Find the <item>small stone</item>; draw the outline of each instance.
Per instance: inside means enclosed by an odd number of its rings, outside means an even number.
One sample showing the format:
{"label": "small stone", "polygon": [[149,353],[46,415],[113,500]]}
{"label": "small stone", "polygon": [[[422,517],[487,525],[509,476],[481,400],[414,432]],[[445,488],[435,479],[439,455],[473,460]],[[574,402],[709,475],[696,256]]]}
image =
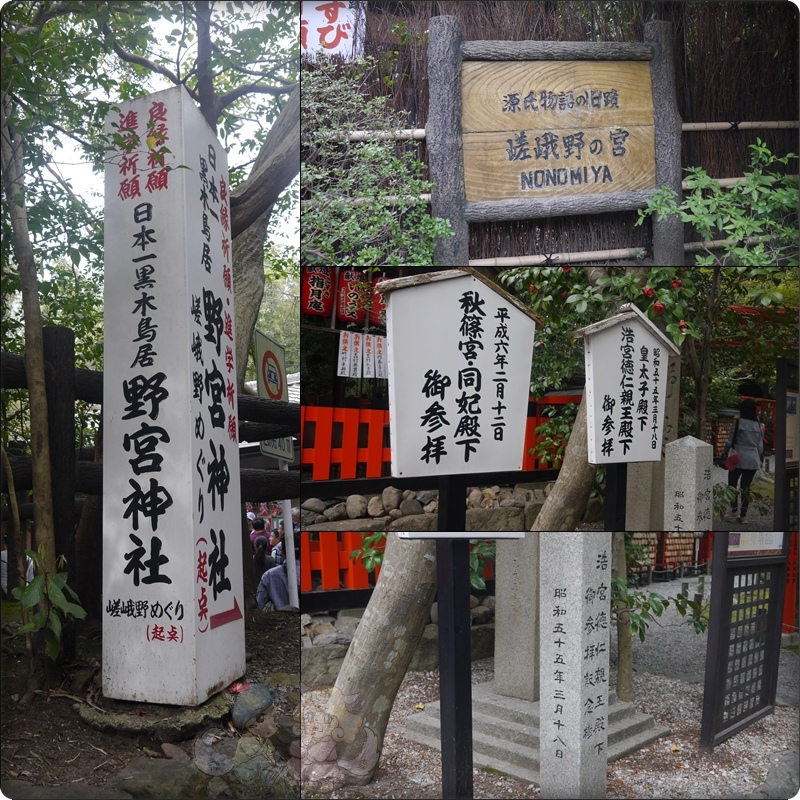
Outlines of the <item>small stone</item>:
{"label": "small stone", "polygon": [[394,508],[389,510],[388,514],[390,518],[394,519],[398,519],[403,517],[403,512],[398,508]]}
{"label": "small stone", "polygon": [[473,609],[480,605],[480,601],[479,600],[476,596],[472,595],[470,595],[470,599],[469,600],[470,604],[470,608]]}
{"label": "small stone", "polygon": [[436,492],[425,490],[417,493],[416,497],[420,502],[421,504],[425,505],[435,500],[437,496]]}
{"label": "small stone", "polygon": [[320,514],[325,511],[326,505],[324,501],[318,498],[309,498],[300,505],[302,510],[306,510]]}
{"label": "small stone", "polygon": [[363,517],[367,514],[367,503],[366,498],[361,495],[356,494],[348,496],[346,503],[346,515],[348,519],[359,519]]}
{"label": "small stone", "polygon": [[334,625],[329,622],[323,622],[321,623],[316,623],[309,628],[308,633],[312,640],[314,640],[320,635],[333,632],[335,630]]}
{"label": "small stone", "polygon": [[168,742],[162,742],[161,747],[162,751],[167,758],[177,761],[190,761],[190,756],[180,747]]}
{"label": "small stone", "polygon": [[431,623],[434,624],[438,624],[438,602],[434,602],[431,607],[430,615]]}
{"label": "small stone", "polygon": [[403,499],[407,500],[410,499],[414,499],[416,498],[416,494],[413,490],[407,489],[403,491]]}
{"label": "small stone", "polygon": [[333,631],[320,634],[314,638],[314,646],[339,645],[349,646],[352,640],[352,636],[341,631]]}
{"label": "small stone", "polygon": [[325,510],[323,515],[325,519],[322,521],[336,521],[343,520],[348,518],[347,505],[345,502],[341,502]]}
{"label": "small stone", "polygon": [[381,497],[384,508],[387,512],[391,512],[394,509],[398,509],[403,499],[403,494],[400,489],[390,486],[384,489]]}
{"label": "small stone", "polygon": [[481,502],[483,498],[482,492],[478,489],[473,489],[470,493],[468,497],[467,502],[468,508],[478,508],[481,506]]}
{"label": "small stone", "polygon": [[438,503],[438,499],[434,499],[429,503],[424,506],[425,513],[430,514],[434,514],[438,513],[438,509],[439,505]]}
{"label": "small stone", "polygon": [[416,498],[407,498],[402,501],[400,505],[400,509],[405,516],[420,515],[424,513],[423,507]]}
{"label": "small stone", "polygon": [[246,727],[247,722],[263,712],[271,706],[277,698],[277,693],[272,689],[264,684],[250,684],[249,688],[239,693],[232,709],[232,719],[237,728],[241,729]]}
{"label": "small stone", "polygon": [[377,496],[373,496],[369,501],[367,505],[367,515],[374,518],[384,515],[385,511],[381,497]]}

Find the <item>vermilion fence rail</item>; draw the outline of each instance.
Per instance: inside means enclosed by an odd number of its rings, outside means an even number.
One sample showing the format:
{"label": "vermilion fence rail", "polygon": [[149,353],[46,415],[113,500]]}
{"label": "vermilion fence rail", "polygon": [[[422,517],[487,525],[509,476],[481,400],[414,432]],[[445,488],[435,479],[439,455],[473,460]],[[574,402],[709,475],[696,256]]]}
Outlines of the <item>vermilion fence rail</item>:
{"label": "vermilion fence rail", "polygon": [[[308,532],[301,532],[301,569],[300,592],[311,592],[316,581],[320,584],[318,588],[323,590],[354,589],[370,589],[380,573],[380,567],[376,566],[373,581],[361,562],[360,557],[355,560],[350,560],[350,554],[362,546],[364,534],[359,532],[319,532],[313,535]],[[493,564],[489,562],[484,573],[484,578],[489,581],[494,577]],[[377,549],[384,548],[382,543]]]}
{"label": "vermilion fence rail", "polygon": [[[301,469],[315,481],[385,477],[390,475],[391,455],[389,436],[389,410],[313,406],[301,406]],[[532,453],[536,443],[536,428],[548,418],[538,414],[545,405],[560,405],[579,402],[579,393],[553,395],[531,403],[532,413],[527,417],[524,434],[524,457],[522,469],[527,471],[537,469],[539,464]]]}

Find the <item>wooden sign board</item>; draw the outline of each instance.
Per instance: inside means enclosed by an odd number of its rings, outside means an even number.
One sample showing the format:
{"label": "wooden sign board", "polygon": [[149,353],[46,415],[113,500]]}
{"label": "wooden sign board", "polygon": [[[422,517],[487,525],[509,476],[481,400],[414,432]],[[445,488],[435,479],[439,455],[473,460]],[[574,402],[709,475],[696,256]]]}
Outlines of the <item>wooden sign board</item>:
{"label": "wooden sign board", "polygon": [[461,72],[464,178],[467,201],[540,198],[655,188],[655,145],[653,101],[649,62],[636,61],[524,61],[494,62],[464,61]]}

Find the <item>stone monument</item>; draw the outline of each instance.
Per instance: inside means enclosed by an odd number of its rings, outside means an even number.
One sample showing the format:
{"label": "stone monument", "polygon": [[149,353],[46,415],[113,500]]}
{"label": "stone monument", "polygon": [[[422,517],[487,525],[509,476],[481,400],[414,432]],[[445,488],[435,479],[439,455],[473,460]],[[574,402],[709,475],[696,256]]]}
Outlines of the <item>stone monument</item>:
{"label": "stone monument", "polygon": [[540,630],[541,639],[540,684],[540,782],[542,798],[605,798],[608,733],[609,682],[609,632],[611,625],[611,533],[562,532],[546,534],[541,539]]}
{"label": "stone monument", "polygon": [[666,530],[675,531],[704,531],[710,529],[712,522],[713,484],[712,486],[713,446],[692,436],[686,436],[666,445],[664,509],[664,522]]}

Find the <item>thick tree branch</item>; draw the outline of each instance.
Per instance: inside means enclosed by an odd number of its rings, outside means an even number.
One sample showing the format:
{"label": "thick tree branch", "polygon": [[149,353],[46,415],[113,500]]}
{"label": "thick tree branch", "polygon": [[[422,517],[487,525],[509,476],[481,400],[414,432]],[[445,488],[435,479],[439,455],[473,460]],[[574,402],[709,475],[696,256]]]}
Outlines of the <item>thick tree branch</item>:
{"label": "thick tree branch", "polygon": [[211,128],[215,131],[219,114],[218,99],[215,92],[210,64],[211,58],[210,22],[211,12],[208,0],[198,0],[195,6],[195,14],[197,27],[198,49],[196,64],[198,79],[197,87],[201,112]]}
{"label": "thick tree branch", "polygon": [[234,238],[257,220],[274,202],[299,171],[300,157],[298,144],[300,135],[300,90],[299,85],[293,92],[284,108],[268,133],[248,180],[241,184],[231,196],[231,233]]}
{"label": "thick tree branch", "polygon": [[102,31],[107,40],[109,40],[116,55],[124,61],[142,66],[149,70],[163,75],[176,85],[181,85],[180,79],[168,69],[149,60],[149,59],[130,53],[122,48],[116,40],[108,24],[102,25]]}
{"label": "thick tree branch", "polygon": [[298,85],[297,83],[288,84],[284,86],[272,86],[256,83],[251,83],[239,87],[218,97],[217,102],[220,111],[242,96],[249,93],[255,93],[270,94],[274,96],[294,91]]}

